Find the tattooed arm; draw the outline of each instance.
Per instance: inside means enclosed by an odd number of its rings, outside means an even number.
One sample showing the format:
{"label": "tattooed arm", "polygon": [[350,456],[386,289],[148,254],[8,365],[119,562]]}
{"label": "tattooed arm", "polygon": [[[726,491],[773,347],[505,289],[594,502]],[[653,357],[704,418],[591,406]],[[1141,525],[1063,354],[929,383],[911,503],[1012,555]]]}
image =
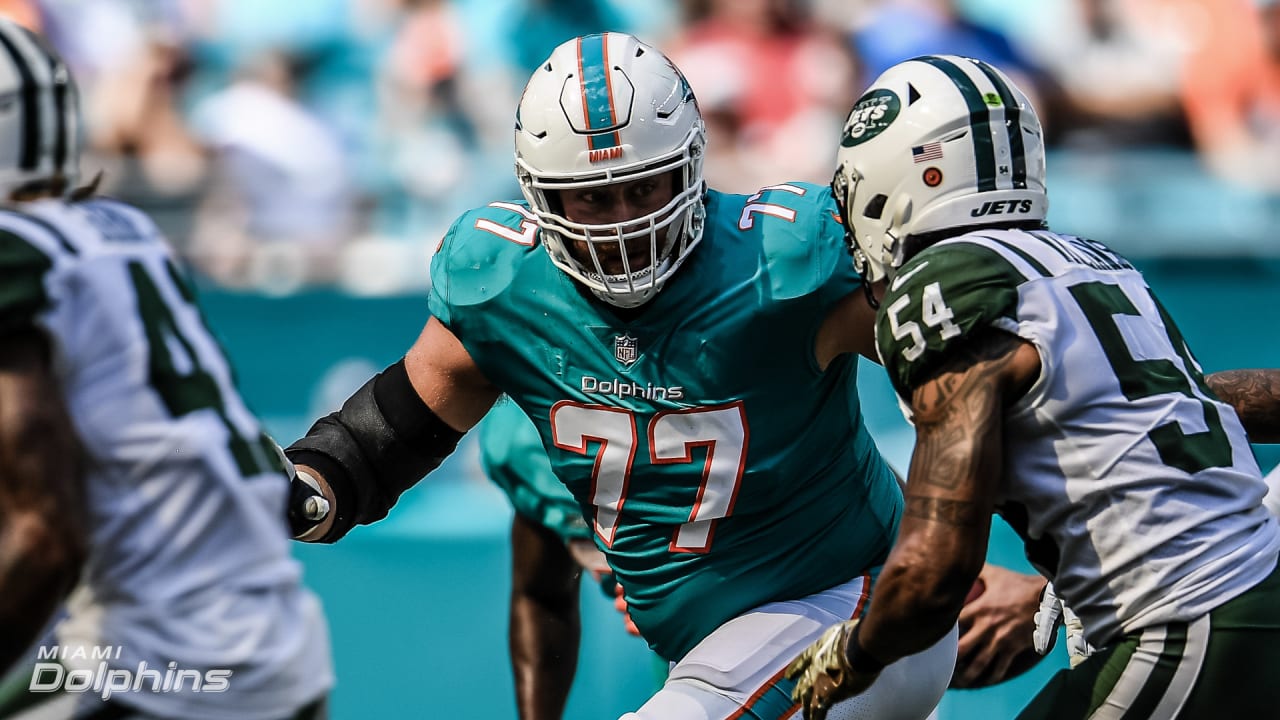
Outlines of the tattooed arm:
{"label": "tattooed arm", "polygon": [[977,336],[957,351],[936,375],[914,389],[911,402],[918,439],[909,470],[904,513],[897,541],[875,589],[875,597],[859,631],[859,646],[883,664],[925,649],[943,637],[955,623],[966,595],[984,564],[996,486],[1002,473],[1003,409],[1023,395],[1039,374],[1039,356],[1031,344],[1005,332],[991,331]]}
{"label": "tattooed arm", "polygon": [[1234,407],[1252,442],[1263,443],[1280,443],[1280,370],[1269,369],[1223,371],[1206,376],[1206,383],[1220,399]]}

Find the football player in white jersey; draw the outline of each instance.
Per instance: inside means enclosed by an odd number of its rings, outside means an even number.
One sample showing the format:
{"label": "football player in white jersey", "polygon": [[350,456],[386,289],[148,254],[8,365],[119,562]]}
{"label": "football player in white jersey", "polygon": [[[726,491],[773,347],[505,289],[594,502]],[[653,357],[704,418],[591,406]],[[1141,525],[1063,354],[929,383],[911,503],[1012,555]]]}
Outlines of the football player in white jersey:
{"label": "football player in white jersey", "polygon": [[[92,197],[92,188],[74,190],[79,162],[77,94],[66,67],[38,36],[0,18],[0,339],[0,671],[10,669],[10,692],[1,693],[0,716],[19,718],[111,718],[263,720],[322,717],[333,680],[326,625],[318,600],[300,584],[300,565],[291,558],[285,514],[289,483],[282,456],[236,393],[227,361],[203,321],[187,281],[153,223],[134,207]],[[58,605],[64,608],[55,628],[36,641]]]}
{"label": "football player in white jersey", "polygon": [[1098,242],[1048,231],[1043,140],[1035,110],[1004,74],[979,60],[929,55],[896,65],[879,77],[855,106],[845,127],[833,186],[860,270],[886,285],[867,296],[878,308],[876,330],[879,353],[916,432],[903,523],[866,615],[828,631],[788,668],[808,720],[822,720],[830,703],[872,687],[882,667],[933,643],[951,628],[984,561],[993,510],[1024,537],[1028,558],[1052,581],[1061,600],[1080,617],[1086,641],[1099,650],[1076,667],[1059,673],[1022,712],[1022,718],[1156,718],[1261,717],[1280,707],[1280,687],[1272,677],[1280,661],[1280,523],[1261,505],[1266,489],[1237,412],[1210,388],[1176,325],[1130,263]]}

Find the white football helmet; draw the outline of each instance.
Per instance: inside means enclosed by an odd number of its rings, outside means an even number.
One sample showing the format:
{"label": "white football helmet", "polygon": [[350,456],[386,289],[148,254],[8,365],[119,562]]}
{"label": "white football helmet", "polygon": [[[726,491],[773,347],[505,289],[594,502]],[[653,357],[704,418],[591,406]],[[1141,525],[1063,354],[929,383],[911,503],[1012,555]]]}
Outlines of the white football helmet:
{"label": "white football helmet", "polygon": [[67,67],[43,39],[8,19],[0,18],[0,202],[16,189],[34,182],[62,178],[67,192],[75,188],[79,173],[78,93]]}
{"label": "white football helmet", "polygon": [[[516,171],[524,195],[539,220],[542,240],[553,263],[604,301],[622,308],[636,307],[650,300],[678,268],[701,239],[705,218],[702,168],[705,145],[704,125],[689,83],[666,56],[632,36],[613,32],[579,37],[559,45],[530,78],[518,106],[515,131]],[[606,185],[658,175],[679,170],[674,196],[668,204],[653,213],[616,224],[581,224],[565,217],[556,191]],[[608,246],[615,257],[620,251],[624,264],[623,274],[605,274],[598,249]],[[627,243],[649,244],[649,267],[629,267]],[[575,241],[589,249],[589,258],[576,257],[570,252]]]}
{"label": "white football helmet", "polygon": [[953,56],[923,56],[895,65],[883,73],[858,100],[845,124],[832,189],[852,242],[857,269],[872,282],[892,276],[904,261],[903,242],[908,236],[947,229],[1001,222],[1043,221],[1049,208],[1045,185],[1045,157],[1040,121],[1025,95],[1002,72],[978,60]]}

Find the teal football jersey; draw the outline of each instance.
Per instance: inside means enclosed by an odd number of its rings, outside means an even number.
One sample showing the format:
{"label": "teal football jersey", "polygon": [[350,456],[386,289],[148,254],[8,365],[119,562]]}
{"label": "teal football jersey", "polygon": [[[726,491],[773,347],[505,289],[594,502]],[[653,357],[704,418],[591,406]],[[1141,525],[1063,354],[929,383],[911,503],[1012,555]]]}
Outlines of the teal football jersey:
{"label": "teal football jersey", "polygon": [[487,476],[504,491],[516,513],[556,533],[566,545],[573,539],[590,540],[592,533],[583,518],[581,509],[565,485],[556,477],[536,427],[515,403],[504,400],[495,405],[479,426],[479,439],[482,465]]}
{"label": "teal football jersey", "polygon": [[769,187],[750,197],[709,191],[704,239],[655,299],[627,319],[583,291],[538,247],[536,220],[522,203],[496,203],[463,215],[447,234],[432,264],[431,312],[455,334],[488,378],[510,396],[535,423],[556,474],[575,496],[624,589],[632,617],[654,650],[675,661],[722,623],[763,603],[807,596],[877,568],[885,559],[901,513],[901,491],[863,424],[856,392],[856,357],[842,357],[820,372],[812,353],[819,325],[836,302],[860,287],[828,189],[797,183]]}

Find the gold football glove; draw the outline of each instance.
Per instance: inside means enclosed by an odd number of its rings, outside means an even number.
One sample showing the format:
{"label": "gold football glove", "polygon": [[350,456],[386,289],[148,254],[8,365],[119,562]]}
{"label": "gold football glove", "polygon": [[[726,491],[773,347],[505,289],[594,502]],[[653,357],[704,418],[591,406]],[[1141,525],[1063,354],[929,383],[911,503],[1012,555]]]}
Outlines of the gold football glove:
{"label": "gold football glove", "polygon": [[878,663],[868,657],[867,666],[860,671],[851,666],[848,649],[859,620],[855,619],[838,624],[828,629],[787,667],[785,677],[796,682],[791,698],[800,704],[806,720],[825,720],[828,711],[836,702],[858,694],[871,685],[879,673]]}

